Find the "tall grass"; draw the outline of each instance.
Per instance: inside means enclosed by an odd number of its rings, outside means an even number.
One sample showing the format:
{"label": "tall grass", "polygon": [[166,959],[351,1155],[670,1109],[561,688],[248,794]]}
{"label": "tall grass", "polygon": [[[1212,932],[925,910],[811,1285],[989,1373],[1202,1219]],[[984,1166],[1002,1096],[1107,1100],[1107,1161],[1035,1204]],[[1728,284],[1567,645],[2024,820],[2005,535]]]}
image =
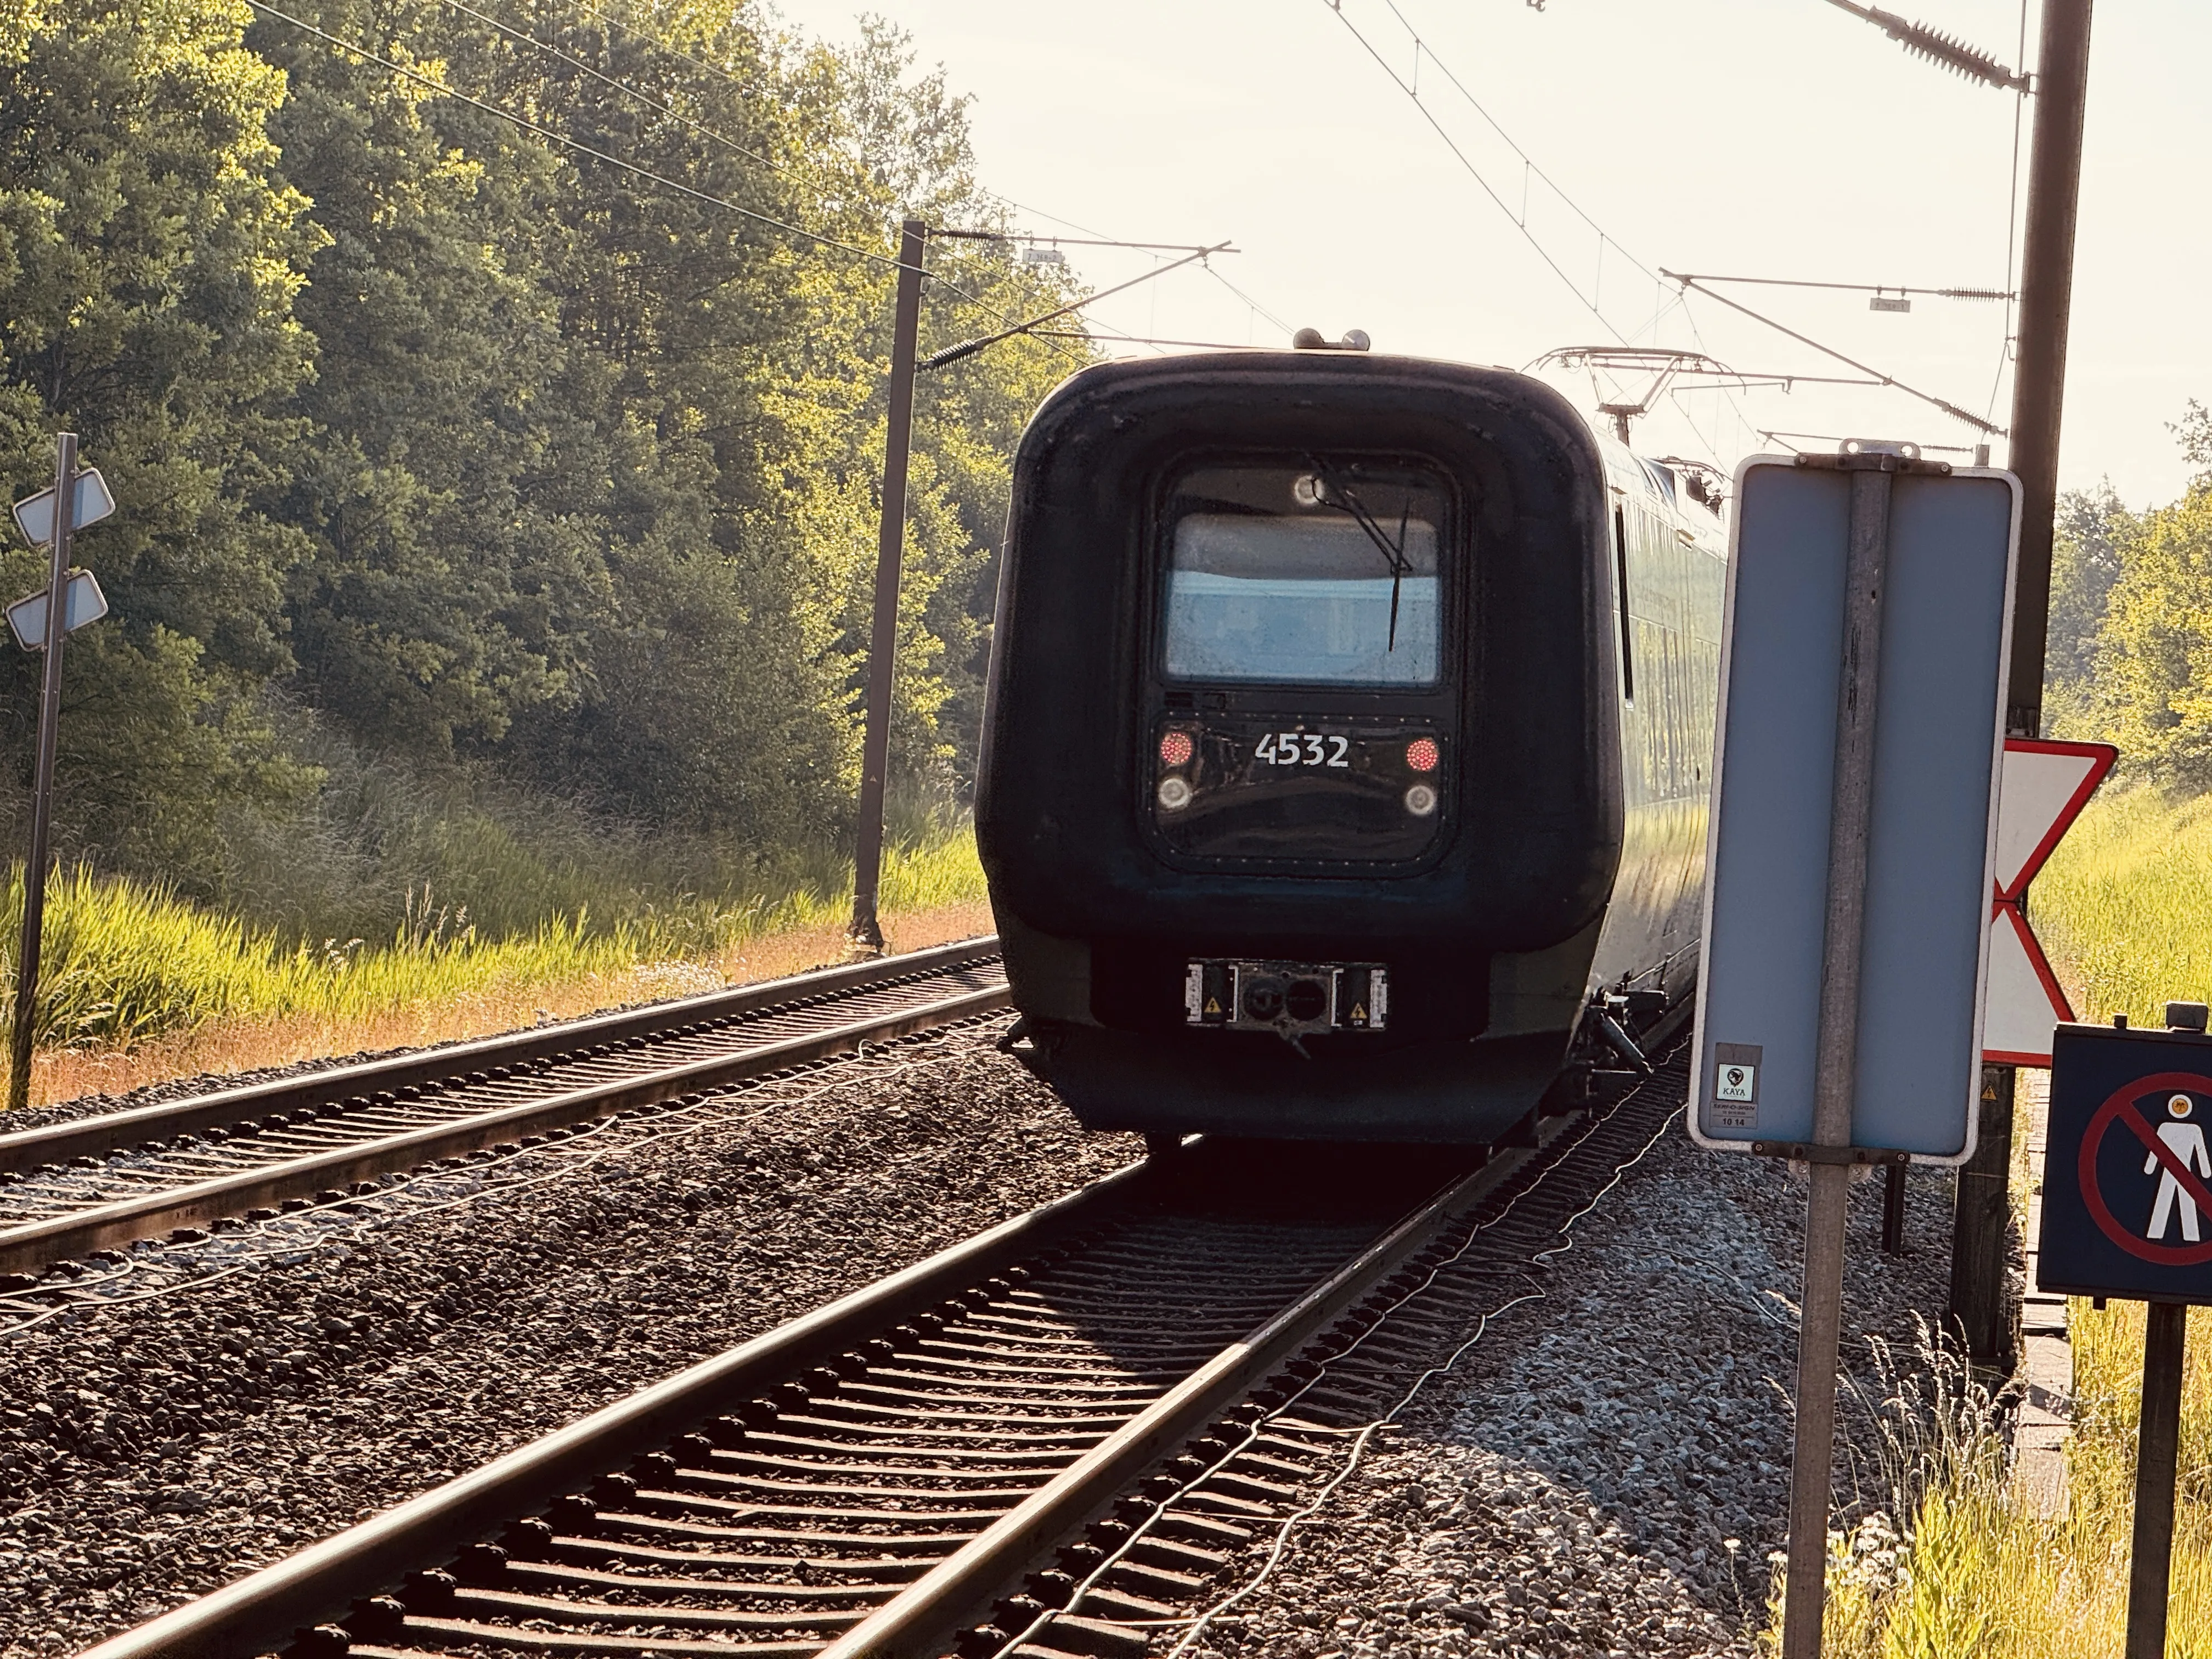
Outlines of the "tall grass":
{"label": "tall grass", "polygon": [[[664,977],[672,992],[721,982],[756,940],[842,921],[849,898],[849,866],[830,865],[826,877],[772,890],[680,896],[607,924],[583,911],[550,915],[527,930],[491,936],[461,907],[441,903],[425,889],[404,896],[399,924],[386,935],[300,940],[202,908],[161,886],[76,867],[49,879],[34,1031],[41,1049],[120,1048],[176,1037],[226,1022],[310,1019],[337,1028],[368,1024],[395,1011],[467,999],[499,999],[585,980],[638,990],[636,969],[657,964],[695,964],[699,972]],[[933,910],[978,899],[983,888],[971,836],[963,828],[887,849],[878,903],[885,913]],[[13,995],[23,895],[21,866],[9,870],[0,901],[0,983]]]}
{"label": "tall grass", "polygon": [[[1888,1401],[1885,1429],[1918,1480],[1893,1482],[1893,1510],[1909,1517],[1903,1536],[1887,1512],[1831,1537],[1826,1651],[1832,1659],[2080,1659],[2118,1652],[2124,1642],[2143,1322],[2141,1305],[2113,1302],[2101,1313],[2078,1301],[2073,1306],[2076,1423],[2068,1456],[2071,1504],[2064,1518],[2040,1518],[2020,1500],[2008,1477],[2000,1404],[1972,1389],[1955,1354],[1923,1355],[1923,1369],[1948,1377],[1955,1407],[1946,1426],[1907,1451],[1899,1425],[1941,1418],[1922,1401]],[[2179,1656],[2212,1656],[2212,1322],[2198,1315],[2188,1346],[2167,1652]]]}
{"label": "tall grass", "polygon": [[2124,1012],[2137,1023],[2162,1023],[2162,1006],[2168,1000],[2203,1000],[2212,995],[2212,796],[2178,801],[2148,786],[2104,793],[2093,801],[2030,889],[2031,915],[2082,1018],[2099,1021]]}
{"label": "tall grass", "polygon": [[[1948,1407],[1895,1395],[1884,1404],[1893,1468],[1890,1510],[1831,1540],[1828,1651],[1836,1659],[2077,1659],[2119,1652],[2124,1638],[2144,1320],[2141,1304],[2115,1301],[2100,1311],[2078,1298],[2071,1305],[2075,1422],[2068,1449],[2069,1512],[2057,1520],[2034,1515],[2011,1485],[2005,1465],[2002,1405],[1972,1389],[1954,1355],[1924,1355],[1921,1370],[1948,1392]],[[2166,1000],[2204,1000],[2212,991],[2212,798],[2183,800],[2138,786],[2096,799],[2031,890],[2034,921],[2081,1017],[2158,1022]],[[2188,1337],[2167,1653],[2212,1659],[2212,1312],[2197,1311]]]}

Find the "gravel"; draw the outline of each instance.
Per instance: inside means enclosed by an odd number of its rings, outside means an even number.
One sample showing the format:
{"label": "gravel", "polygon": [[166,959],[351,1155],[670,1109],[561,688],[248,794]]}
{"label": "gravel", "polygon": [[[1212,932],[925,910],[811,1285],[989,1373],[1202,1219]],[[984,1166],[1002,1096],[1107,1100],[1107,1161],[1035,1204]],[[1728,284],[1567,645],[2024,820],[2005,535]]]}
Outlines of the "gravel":
{"label": "gravel", "polygon": [[574,1419],[647,1383],[1122,1164],[1140,1151],[1134,1137],[1085,1134],[1048,1093],[990,1046],[1002,1019],[759,1085],[688,1113],[641,1115],[504,1159],[403,1179],[352,1206],[290,1215],[193,1244],[134,1251],[99,1280],[106,1304],[81,1303],[0,1333],[0,1656],[73,1652]]}
{"label": "gravel", "polygon": [[[1414,1659],[1420,1656],[1749,1656],[1765,1619],[1770,1553],[1784,1545],[1805,1188],[1772,1160],[1697,1150],[1675,1119],[1537,1278],[1543,1298],[1504,1310],[1450,1373],[1429,1385],[1292,1540],[1276,1570],[1199,1636],[1191,1655]],[[1863,1402],[1884,1396],[1870,1334],[1908,1360],[1917,1348],[1914,1312],[1935,1320],[1947,1297],[1950,1176],[1915,1171],[1908,1186],[1907,1259],[1881,1256],[1880,1181],[1853,1188],[1846,1284],[1847,1376],[1838,1498],[1863,1510],[1881,1504],[1877,1425]],[[1223,1583],[1220,1595],[1251,1581],[1257,1554]],[[1526,1288],[1500,1286],[1500,1305]]]}

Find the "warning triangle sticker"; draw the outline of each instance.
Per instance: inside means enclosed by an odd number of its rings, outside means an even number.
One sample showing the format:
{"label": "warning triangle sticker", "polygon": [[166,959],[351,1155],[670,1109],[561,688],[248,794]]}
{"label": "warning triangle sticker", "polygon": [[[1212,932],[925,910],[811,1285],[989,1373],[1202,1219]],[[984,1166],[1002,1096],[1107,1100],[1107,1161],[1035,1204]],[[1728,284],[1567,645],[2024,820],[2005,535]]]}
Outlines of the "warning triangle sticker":
{"label": "warning triangle sticker", "polygon": [[1205,1005],[1205,1012],[1210,1015],[1218,1014],[1222,1011],[1217,999],[1208,998]]}

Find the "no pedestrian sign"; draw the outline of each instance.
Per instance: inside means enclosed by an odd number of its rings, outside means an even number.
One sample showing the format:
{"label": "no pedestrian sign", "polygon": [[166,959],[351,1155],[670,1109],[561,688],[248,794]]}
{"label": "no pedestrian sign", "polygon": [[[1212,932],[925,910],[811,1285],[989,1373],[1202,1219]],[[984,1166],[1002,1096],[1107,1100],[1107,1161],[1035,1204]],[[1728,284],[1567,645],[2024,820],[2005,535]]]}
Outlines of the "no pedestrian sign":
{"label": "no pedestrian sign", "polygon": [[2212,1303],[2212,1039],[2200,1032],[2064,1024],[2056,1031],[2038,1279],[2046,1291],[2171,1302]]}

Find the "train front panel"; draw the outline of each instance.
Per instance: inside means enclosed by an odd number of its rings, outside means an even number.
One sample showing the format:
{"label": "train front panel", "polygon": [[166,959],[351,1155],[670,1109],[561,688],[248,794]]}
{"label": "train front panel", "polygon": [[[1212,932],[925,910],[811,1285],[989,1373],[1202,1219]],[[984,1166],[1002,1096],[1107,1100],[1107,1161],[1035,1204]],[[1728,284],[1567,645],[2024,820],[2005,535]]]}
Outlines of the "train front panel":
{"label": "train front panel", "polygon": [[1605,461],[1582,418],[1542,384],[1499,370],[1349,355],[1296,352],[1107,364],[1075,376],[1038,411],[1018,452],[990,680],[976,832],[1034,1065],[1092,1126],[1369,1139],[1492,1140],[1529,1109],[1558,1071],[1587,989],[1622,846],[1621,712]]}

